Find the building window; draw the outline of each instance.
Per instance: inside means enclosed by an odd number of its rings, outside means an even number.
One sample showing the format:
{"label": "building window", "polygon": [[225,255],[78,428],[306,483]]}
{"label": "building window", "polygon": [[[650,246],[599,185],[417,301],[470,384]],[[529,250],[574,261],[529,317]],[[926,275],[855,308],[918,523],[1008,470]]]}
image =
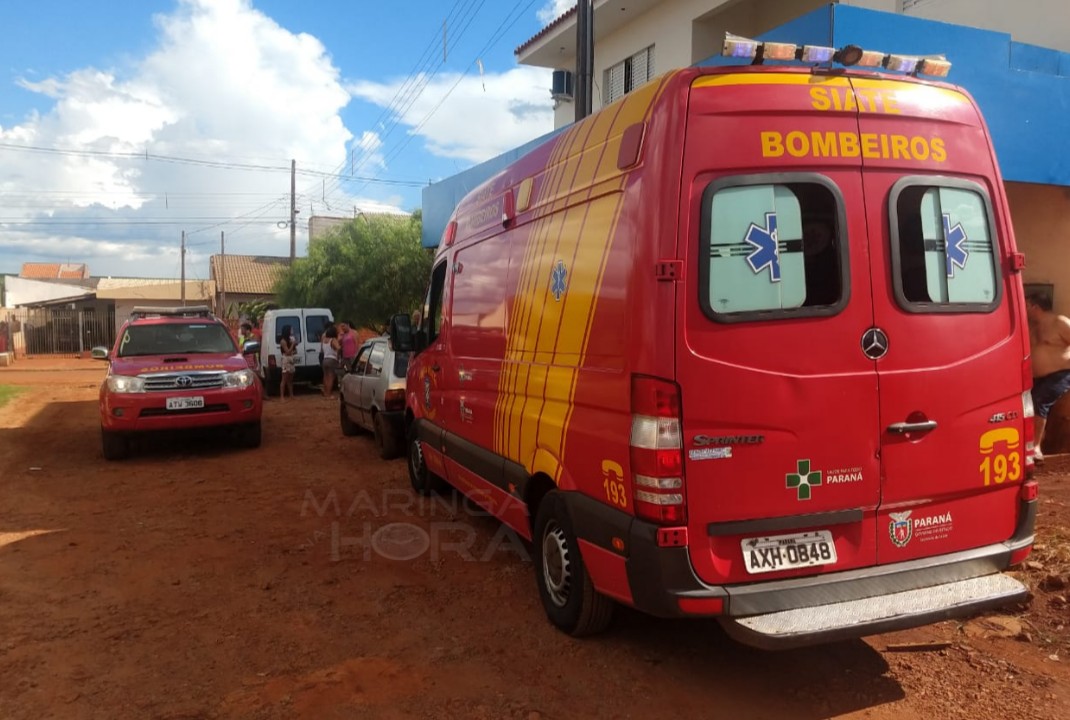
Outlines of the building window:
{"label": "building window", "polygon": [[654,46],[652,45],[621,62],[606,69],[603,74],[603,104],[608,105],[653,78],[655,65],[654,60]]}

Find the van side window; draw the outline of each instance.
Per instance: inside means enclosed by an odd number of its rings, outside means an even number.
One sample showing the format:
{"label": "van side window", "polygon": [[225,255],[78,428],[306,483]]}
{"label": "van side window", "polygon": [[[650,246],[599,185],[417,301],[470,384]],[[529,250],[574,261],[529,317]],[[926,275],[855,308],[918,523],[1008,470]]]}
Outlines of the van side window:
{"label": "van side window", "polygon": [[312,342],[320,342],[320,339],[327,326],[330,324],[327,316],[323,315],[308,315],[306,318],[306,337]]}
{"label": "van side window", "polygon": [[447,261],[443,260],[434,268],[426,303],[426,324],[428,336],[428,343],[433,342],[439,334],[442,326],[443,304],[447,265]]}
{"label": "van side window", "polygon": [[893,252],[898,263],[896,288],[900,303],[915,311],[935,306],[974,305],[989,309],[998,301],[998,273],[986,198],[979,187],[947,187],[928,184],[910,184],[892,193],[892,215],[896,224],[893,230]]}
{"label": "van side window", "polygon": [[276,343],[281,342],[282,332],[283,328],[287,326],[291,327],[291,334],[296,343],[301,343],[302,331],[300,318],[296,316],[277,316],[275,328],[276,332]]}
{"label": "van side window", "polygon": [[785,184],[712,185],[704,196],[703,216],[704,256],[710,258],[702,269],[703,305],[714,317],[744,313],[789,311],[802,314],[829,314],[838,310],[846,300],[846,239],[843,235],[841,206],[831,187],[819,182],[794,182]]}

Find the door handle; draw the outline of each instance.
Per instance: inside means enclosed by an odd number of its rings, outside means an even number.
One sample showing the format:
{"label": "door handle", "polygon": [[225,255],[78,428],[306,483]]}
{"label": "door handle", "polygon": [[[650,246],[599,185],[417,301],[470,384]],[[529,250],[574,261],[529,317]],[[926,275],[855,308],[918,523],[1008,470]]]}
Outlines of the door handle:
{"label": "door handle", "polygon": [[915,432],[928,432],[933,430],[937,427],[937,423],[934,419],[922,422],[915,422],[911,423],[907,422],[895,423],[888,426],[887,430],[892,433],[899,434],[903,434]]}
{"label": "door handle", "polygon": [[438,373],[441,369],[440,365],[436,363],[437,364],[435,364],[431,366],[431,370],[436,373]]}

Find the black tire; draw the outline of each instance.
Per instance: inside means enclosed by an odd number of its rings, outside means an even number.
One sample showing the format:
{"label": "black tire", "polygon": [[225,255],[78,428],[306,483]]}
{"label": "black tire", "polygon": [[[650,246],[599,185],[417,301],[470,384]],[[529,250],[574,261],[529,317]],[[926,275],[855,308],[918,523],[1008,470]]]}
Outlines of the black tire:
{"label": "black tire", "polygon": [[386,421],[382,415],[376,414],[373,419],[374,439],[381,459],[390,460],[398,457],[401,453],[401,449],[399,440],[393,430],[392,426]]}
{"label": "black tire", "polygon": [[119,433],[112,432],[102,429],[101,431],[103,455],[106,460],[113,461],[125,459],[129,456],[130,448],[129,438]]}
{"label": "black tire", "polygon": [[239,430],[239,441],[242,447],[249,448],[256,448],[260,447],[262,440],[262,425],[260,421],[243,426]]}
{"label": "black tire", "polygon": [[360,430],[359,426],[350,419],[346,411],[346,405],[344,397],[340,397],[339,405],[340,411],[340,424],[341,430],[344,436],[355,436],[359,434]]}
{"label": "black tire", "polygon": [[422,448],[416,430],[416,426],[414,422],[410,427],[407,436],[408,468],[411,484],[416,493],[423,496],[430,496],[445,489],[446,483],[444,479],[430,471],[424,462]]}
{"label": "black tire", "polygon": [[[551,622],[562,631],[574,637],[592,635],[603,631],[611,622],[615,605],[613,601],[595,590],[586,571],[563,496],[559,491],[551,491],[543,499],[537,509],[533,541],[537,584],[544,609]],[[549,550],[554,554],[547,556]]]}

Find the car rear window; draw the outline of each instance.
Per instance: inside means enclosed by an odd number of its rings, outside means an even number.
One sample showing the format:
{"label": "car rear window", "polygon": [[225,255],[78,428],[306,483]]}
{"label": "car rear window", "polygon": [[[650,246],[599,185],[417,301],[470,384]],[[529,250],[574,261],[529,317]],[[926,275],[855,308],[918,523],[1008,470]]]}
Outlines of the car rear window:
{"label": "car rear window", "polygon": [[118,357],[214,353],[233,353],[237,351],[235,343],[229,332],[221,325],[212,323],[192,324],[167,323],[151,325],[132,325],[127,327],[120,341]]}
{"label": "car rear window", "polygon": [[709,185],[703,196],[701,236],[704,261],[700,264],[702,303],[707,314],[719,322],[799,315],[832,314],[844,306],[848,295],[847,254],[842,205],[836,186],[822,177],[791,175],[723,179]]}
{"label": "car rear window", "polygon": [[893,254],[893,280],[898,302],[905,309],[915,312],[967,311],[988,311],[998,304],[1000,290],[998,258],[992,232],[992,217],[989,199],[983,188],[974,183],[942,178],[908,178],[897,183],[890,196],[890,216],[893,220],[892,232]]}

